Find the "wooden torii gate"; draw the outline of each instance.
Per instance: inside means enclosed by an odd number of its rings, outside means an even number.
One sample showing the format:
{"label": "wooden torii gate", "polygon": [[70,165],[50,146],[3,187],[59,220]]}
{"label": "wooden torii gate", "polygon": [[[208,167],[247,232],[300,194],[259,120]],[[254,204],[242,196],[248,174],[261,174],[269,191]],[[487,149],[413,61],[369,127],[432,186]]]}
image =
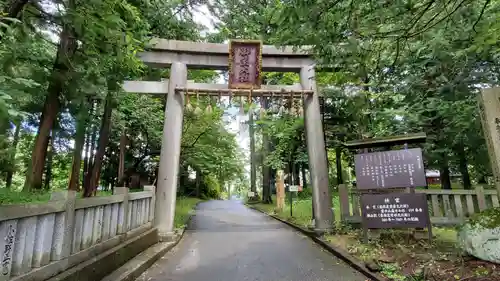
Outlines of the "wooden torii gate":
{"label": "wooden torii gate", "polygon": [[[303,99],[303,104],[311,180],[313,191],[313,205],[316,231],[323,231],[331,229],[334,222],[331,197],[329,189],[327,163],[319,99],[315,81],[315,62],[304,48],[294,51],[291,47],[277,48],[273,46],[262,45],[257,41],[232,41],[231,45],[210,43],[154,39],[150,49],[139,56],[145,64],[157,67],[170,67],[170,80],[158,81],[125,81],[123,87],[126,92],[163,95],[167,95],[167,101],[160,159],[155,212],[155,224],[161,239],[167,239],[173,233],[176,196],[184,110],[186,94],[196,91],[199,96],[280,97],[284,92],[287,98],[291,97]],[[230,85],[197,83],[187,81],[187,67],[194,69],[230,70]],[[260,85],[260,76],[262,71],[285,72],[300,73],[300,85]]]}

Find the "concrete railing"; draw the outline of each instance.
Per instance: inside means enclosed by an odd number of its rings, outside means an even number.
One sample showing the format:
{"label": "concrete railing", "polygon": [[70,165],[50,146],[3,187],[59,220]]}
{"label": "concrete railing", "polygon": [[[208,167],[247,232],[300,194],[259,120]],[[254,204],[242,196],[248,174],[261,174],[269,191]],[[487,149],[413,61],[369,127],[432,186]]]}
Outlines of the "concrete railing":
{"label": "concrete railing", "polygon": [[116,188],[113,196],[76,199],[76,191],[64,191],[52,193],[50,201],[43,204],[32,204],[0,206],[0,281],[9,280],[45,280],[69,268],[87,260],[117,245],[125,239],[135,236],[151,228],[154,217],[155,193],[154,186],[144,187],[145,191],[130,193],[126,187]]}

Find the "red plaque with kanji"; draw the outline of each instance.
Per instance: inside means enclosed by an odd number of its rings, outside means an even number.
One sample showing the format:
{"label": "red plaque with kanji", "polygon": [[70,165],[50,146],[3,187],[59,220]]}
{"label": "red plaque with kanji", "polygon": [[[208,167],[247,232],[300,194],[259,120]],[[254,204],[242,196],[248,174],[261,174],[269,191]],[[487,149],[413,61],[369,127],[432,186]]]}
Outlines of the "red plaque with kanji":
{"label": "red plaque with kanji", "polygon": [[229,89],[259,89],[261,85],[262,55],[262,41],[232,40],[229,46]]}

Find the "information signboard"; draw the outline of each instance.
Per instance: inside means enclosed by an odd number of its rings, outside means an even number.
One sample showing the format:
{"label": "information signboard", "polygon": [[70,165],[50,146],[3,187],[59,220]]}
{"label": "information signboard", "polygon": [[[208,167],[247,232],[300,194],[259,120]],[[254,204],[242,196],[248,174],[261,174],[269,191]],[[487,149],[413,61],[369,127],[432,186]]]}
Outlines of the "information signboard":
{"label": "information signboard", "polygon": [[299,186],[295,185],[291,185],[290,187],[289,185],[289,192],[298,192],[299,190]]}
{"label": "information signboard", "polygon": [[424,228],[429,226],[429,215],[426,194],[418,193],[391,193],[387,194],[367,194],[361,195],[361,199],[363,227],[369,229],[394,228]]}
{"label": "information signboard", "polygon": [[255,193],[251,191],[248,191],[248,195],[247,193],[248,197],[254,197]]}
{"label": "information signboard", "polygon": [[413,148],[411,149],[397,150],[378,152],[358,154],[355,157],[356,180],[358,189],[377,189],[384,188],[411,187],[426,186],[425,170],[423,163],[422,150],[419,148]]}

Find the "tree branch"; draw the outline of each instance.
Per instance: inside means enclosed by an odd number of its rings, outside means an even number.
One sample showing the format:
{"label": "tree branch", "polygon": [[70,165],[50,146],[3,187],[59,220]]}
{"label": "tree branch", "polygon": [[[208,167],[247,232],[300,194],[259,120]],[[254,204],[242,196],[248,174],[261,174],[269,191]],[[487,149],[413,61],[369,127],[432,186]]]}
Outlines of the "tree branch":
{"label": "tree branch", "polygon": [[485,10],[491,1],[492,0],[486,0],[483,6],[479,16],[478,18],[473,25],[473,29],[476,33],[477,32],[475,28],[476,28],[476,26],[479,22],[484,14]]}
{"label": "tree branch", "polygon": [[205,131],[198,135],[197,137],[191,145],[187,146],[182,146],[182,148],[193,148],[201,137],[201,136],[205,135],[208,131],[209,130],[205,130]]}
{"label": "tree branch", "polygon": [[430,26],[426,26],[430,23],[430,21],[425,25],[424,25],[423,29],[419,31],[408,35],[404,37],[409,38],[422,34],[445,20],[455,13],[467,0],[462,0],[451,12],[447,14],[437,21],[431,25]]}
{"label": "tree branch", "polygon": [[413,28],[427,12],[435,2],[437,0],[432,0],[430,1],[429,1],[422,12],[410,21],[411,26],[407,29],[407,33],[408,32],[413,29]]}

